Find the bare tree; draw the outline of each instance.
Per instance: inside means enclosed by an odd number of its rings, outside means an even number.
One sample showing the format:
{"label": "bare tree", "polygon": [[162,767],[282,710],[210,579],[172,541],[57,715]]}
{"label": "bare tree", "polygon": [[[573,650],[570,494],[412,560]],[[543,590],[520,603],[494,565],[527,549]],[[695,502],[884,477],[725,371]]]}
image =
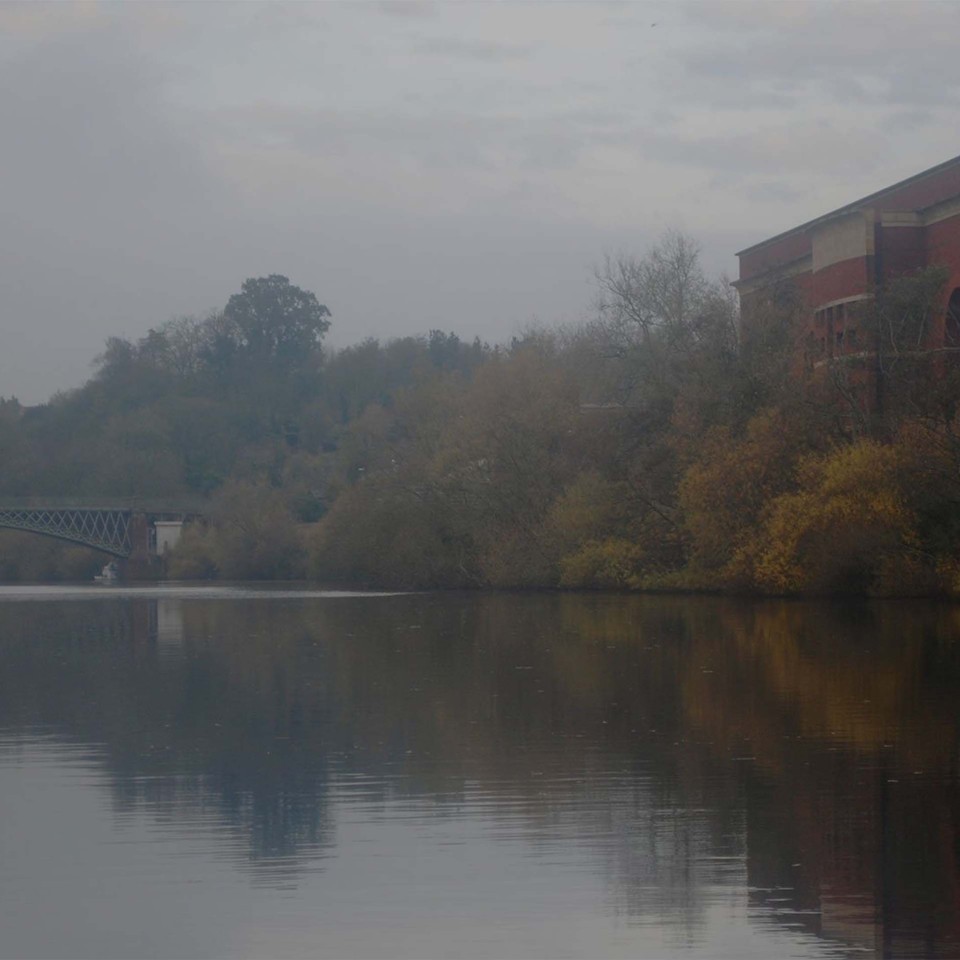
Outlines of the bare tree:
{"label": "bare tree", "polygon": [[673,231],[665,234],[644,258],[639,259],[625,255],[607,256],[602,267],[595,273],[599,293],[597,305],[599,321],[614,340],[636,345],[638,339],[646,341],[655,333],[664,334],[670,339],[682,338],[693,329],[697,315],[711,291],[711,285],[704,275],[699,260],[699,247],[692,239]]}

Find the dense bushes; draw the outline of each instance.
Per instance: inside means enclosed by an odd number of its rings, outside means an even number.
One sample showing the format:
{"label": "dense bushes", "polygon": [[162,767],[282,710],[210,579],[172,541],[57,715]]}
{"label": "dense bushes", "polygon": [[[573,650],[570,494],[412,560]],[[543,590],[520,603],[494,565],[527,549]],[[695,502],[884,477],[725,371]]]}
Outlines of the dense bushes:
{"label": "dense bushes", "polygon": [[7,530],[0,530],[0,582],[52,582],[78,580],[91,580],[102,568],[109,558],[92,550],[44,537]]}
{"label": "dense bushes", "polygon": [[799,465],[795,492],[781,494],[768,504],[763,521],[743,550],[752,556],[755,583],[776,592],[884,592],[932,585],[924,583],[916,518],[907,505],[904,493],[903,459],[900,449],[864,439],[823,456],[805,458]]}
{"label": "dense bushes", "polygon": [[301,579],[305,572],[305,552],[300,533],[283,494],[278,490],[252,483],[230,482],[220,490],[211,505],[211,519],[207,524],[190,524],[167,561],[169,577],[176,579],[202,579],[217,576],[232,580],[261,579]]}

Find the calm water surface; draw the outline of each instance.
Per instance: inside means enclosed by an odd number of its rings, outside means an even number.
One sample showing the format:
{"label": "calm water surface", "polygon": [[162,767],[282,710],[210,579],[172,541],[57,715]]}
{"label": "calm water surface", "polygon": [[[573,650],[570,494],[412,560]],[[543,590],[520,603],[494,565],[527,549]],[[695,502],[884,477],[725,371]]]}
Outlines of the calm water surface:
{"label": "calm water surface", "polygon": [[0,588],[0,957],[960,957],[960,608],[921,603],[843,605],[575,595],[355,595],[220,588]]}

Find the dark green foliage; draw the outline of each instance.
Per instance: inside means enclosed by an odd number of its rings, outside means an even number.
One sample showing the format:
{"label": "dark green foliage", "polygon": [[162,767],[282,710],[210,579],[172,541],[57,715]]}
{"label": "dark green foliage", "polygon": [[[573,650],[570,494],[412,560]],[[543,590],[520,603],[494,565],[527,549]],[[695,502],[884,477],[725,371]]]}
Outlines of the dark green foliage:
{"label": "dark green foliage", "polygon": [[90,581],[110,558],[106,555],[90,549],[27,533],[0,529],[0,582],[35,582]]}
{"label": "dark green foliage", "polygon": [[328,307],[319,303],[315,295],[292,285],[286,277],[274,274],[264,278],[246,280],[242,285],[242,293],[231,295],[224,310],[224,316],[236,348],[258,361],[277,361],[288,369],[297,367],[318,350],[323,336],[330,325]]}
{"label": "dark green foliage", "polygon": [[[330,324],[330,312],[315,296],[277,275],[246,281],[221,312],[204,317],[172,319],[136,342],[115,336],[107,342],[88,384],[30,409],[0,397],[0,497],[114,497],[170,500],[198,495],[211,498],[211,524],[191,530],[171,563],[170,574],[186,577],[286,578],[304,575],[301,527],[314,524],[326,515],[337,496],[378,461],[362,429],[392,408],[404,391],[423,390],[441,380],[469,379],[492,353],[488,346],[438,331],[381,344],[372,340],[325,357],[320,344]],[[27,544],[22,557],[0,550],[0,579],[60,579],[75,573],[83,578],[102,567],[101,558],[83,564],[57,541],[13,534],[9,544]]]}

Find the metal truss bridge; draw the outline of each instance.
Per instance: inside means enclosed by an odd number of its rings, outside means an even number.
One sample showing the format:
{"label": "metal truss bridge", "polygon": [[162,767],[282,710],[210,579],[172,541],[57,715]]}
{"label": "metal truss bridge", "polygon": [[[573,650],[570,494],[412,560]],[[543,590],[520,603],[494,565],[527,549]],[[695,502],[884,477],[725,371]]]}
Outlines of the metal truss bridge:
{"label": "metal truss bridge", "polygon": [[0,528],[28,531],[93,548],[119,558],[129,558],[133,553],[151,553],[150,529],[156,520],[182,520],[201,515],[205,512],[202,503],[167,503],[118,500],[86,501],[45,499],[0,499]]}

